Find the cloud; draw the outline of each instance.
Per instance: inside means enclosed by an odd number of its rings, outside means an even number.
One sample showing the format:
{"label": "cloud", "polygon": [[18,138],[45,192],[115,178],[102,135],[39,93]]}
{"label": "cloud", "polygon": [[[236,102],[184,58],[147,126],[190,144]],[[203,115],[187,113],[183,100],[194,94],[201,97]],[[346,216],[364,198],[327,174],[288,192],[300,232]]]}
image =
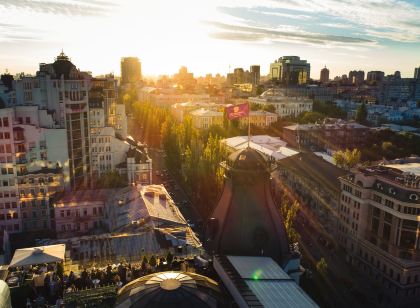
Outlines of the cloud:
{"label": "cloud", "polygon": [[104,15],[110,11],[111,7],[116,4],[106,1],[94,0],[90,1],[86,0],[60,1],[54,0],[1,0],[0,7],[3,7],[7,9],[12,9],[27,10],[42,13],[75,16],[99,16]]}
{"label": "cloud", "polygon": [[[419,20],[420,12],[420,7],[419,2],[409,2],[406,0],[289,0],[274,0],[261,2],[256,0],[254,1],[247,1],[246,5],[240,5],[249,9],[253,9],[257,8],[263,14],[279,15],[284,14],[288,14],[292,11],[292,15],[315,16],[320,20],[325,21],[324,26],[335,28],[347,29],[346,24],[350,24],[356,28],[363,28],[365,34],[372,37],[401,42],[420,42],[420,24]],[[235,6],[236,1],[225,0],[224,6]],[[311,26],[311,19],[303,21],[306,25]],[[385,33],[389,32],[390,36],[382,35],[381,32]]]}
{"label": "cloud", "polygon": [[348,24],[334,23],[322,23],[319,25],[326,27],[342,29],[350,29],[354,26]]}
{"label": "cloud", "polygon": [[313,45],[348,45],[346,44],[355,45],[373,45],[377,42],[368,39],[355,37],[336,35],[325,34],[303,31],[298,29],[287,31],[281,30],[239,25],[235,25],[219,22],[208,22],[206,23],[216,28],[216,32],[214,32],[210,35],[214,38],[230,40],[247,41],[253,41],[257,42],[266,40],[275,42],[276,41],[283,41]]}
{"label": "cloud", "polygon": [[39,37],[35,35],[34,36],[32,32],[27,30],[23,27],[19,25],[13,24],[4,23],[0,23],[0,41],[3,42],[15,42],[20,41],[37,40],[40,38]]}

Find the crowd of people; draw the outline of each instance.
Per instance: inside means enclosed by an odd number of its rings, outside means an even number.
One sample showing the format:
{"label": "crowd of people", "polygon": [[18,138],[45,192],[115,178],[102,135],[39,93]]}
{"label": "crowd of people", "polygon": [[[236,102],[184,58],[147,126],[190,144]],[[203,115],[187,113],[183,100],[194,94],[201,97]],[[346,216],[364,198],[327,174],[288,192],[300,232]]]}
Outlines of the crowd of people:
{"label": "crowd of people", "polygon": [[122,262],[118,264],[109,264],[104,267],[94,267],[76,272],[72,271],[67,274],[63,274],[62,269],[57,271],[57,265],[40,265],[31,280],[27,280],[25,284],[25,296],[19,299],[20,302],[26,299],[26,308],[51,307],[64,307],[63,295],[65,299],[67,294],[75,294],[79,291],[99,288],[105,286],[115,286],[116,291],[124,285],[142,276],[158,271],[174,270],[189,271],[195,271],[194,266],[194,261],[181,259],[169,255],[165,257],[152,257],[148,260],[145,256],[141,262],[134,263]]}

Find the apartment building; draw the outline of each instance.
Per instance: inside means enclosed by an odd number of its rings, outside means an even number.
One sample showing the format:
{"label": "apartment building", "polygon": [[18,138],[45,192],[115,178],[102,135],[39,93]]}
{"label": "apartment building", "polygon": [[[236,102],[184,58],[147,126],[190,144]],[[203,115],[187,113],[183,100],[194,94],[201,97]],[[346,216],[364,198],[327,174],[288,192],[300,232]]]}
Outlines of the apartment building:
{"label": "apartment building", "polygon": [[341,187],[341,196],[339,216],[339,236],[338,241],[346,250],[349,262],[360,269],[373,280],[383,286],[384,292],[392,298],[399,298],[398,303],[415,301],[420,293],[420,240],[419,236],[420,194],[420,159],[416,157],[406,158],[367,167],[361,167],[351,171],[347,176],[340,177]]}

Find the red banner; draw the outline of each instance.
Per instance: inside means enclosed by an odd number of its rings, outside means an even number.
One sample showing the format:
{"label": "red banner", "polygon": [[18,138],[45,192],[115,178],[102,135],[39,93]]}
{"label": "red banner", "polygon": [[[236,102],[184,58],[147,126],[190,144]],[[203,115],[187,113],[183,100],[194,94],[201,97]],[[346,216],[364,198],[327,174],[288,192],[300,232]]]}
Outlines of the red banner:
{"label": "red banner", "polygon": [[237,119],[244,117],[247,117],[249,114],[249,105],[248,103],[244,103],[242,104],[234,105],[226,107],[225,109],[227,114],[227,118],[230,120]]}

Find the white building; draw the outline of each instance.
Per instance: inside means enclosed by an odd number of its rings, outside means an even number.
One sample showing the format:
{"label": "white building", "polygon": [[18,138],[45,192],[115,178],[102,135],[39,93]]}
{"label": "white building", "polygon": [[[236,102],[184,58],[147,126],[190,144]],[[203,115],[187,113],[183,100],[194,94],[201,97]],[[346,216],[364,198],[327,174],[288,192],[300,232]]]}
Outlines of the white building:
{"label": "white building", "polygon": [[257,97],[252,97],[248,98],[249,102],[259,104],[263,106],[269,105],[273,105],[277,114],[281,117],[294,116],[294,117],[298,116],[302,112],[312,111],[313,101],[310,99],[302,97],[293,97],[287,96],[284,90],[278,89],[269,89]]}
{"label": "white building", "polygon": [[39,110],[37,106],[16,106],[18,107],[0,109],[1,124],[0,129],[0,162],[2,177],[0,189],[0,231],[7,230],[8,233],[46,229],[50,227],[50,201],[57,192],[62,192],[65,188],[70,186],[70,177],[66,130],[62,128],[54,128],[54,122],[50,114],[43,110]]}
{"label": "white building", "polygon": [[88,93],[90,86],[91,77],[88,73],[79,71],[76,67],[62,51],[52,64],[41,63],[35,76],[23,76],[19,79],[14,81],[14,87],[17,105],[36,105],[42,110],[47,110],[52,115],[54,123],[60,127],[66,129],[67,134],[69,166],[70,172],[70,180],[71,186],[75,188],[88,186],[91,178],[89,131],[89,104]]}

